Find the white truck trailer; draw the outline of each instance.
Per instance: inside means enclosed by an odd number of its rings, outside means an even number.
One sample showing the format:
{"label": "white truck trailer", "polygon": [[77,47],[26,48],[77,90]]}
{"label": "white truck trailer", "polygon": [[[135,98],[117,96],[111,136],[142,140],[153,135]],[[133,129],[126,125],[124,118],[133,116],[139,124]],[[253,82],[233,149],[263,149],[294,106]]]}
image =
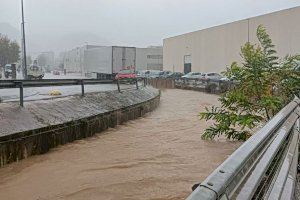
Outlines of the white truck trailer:
{"label": "white truck trailer", "polygon": [[84,70],[86,74],[96,73],[99,74],[113,74],[113,75],[117,74],[120,70],[129,68],[135,68],[136,64],[136,48],[134,47],[126,47],[112,46],[106,47],[108,46],[102,46],[104,47],[99,47],[95,48],[87,49],[84,54]]}

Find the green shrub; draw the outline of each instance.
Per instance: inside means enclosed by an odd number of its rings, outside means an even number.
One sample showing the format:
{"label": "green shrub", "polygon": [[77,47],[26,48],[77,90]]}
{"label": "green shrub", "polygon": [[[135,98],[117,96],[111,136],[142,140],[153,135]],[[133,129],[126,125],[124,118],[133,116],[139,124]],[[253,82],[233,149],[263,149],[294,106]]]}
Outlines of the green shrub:
{"label": "green shrub", "polygon": [[212,139],[217,136],[224,135],[229,139],[242,140],[246,140],[251,134],[251,129],[260,123],[268,121],[274,115],[296,95],[300,94],[300,74],[299,69],[300,55],[291,56],[287,56],[282,59],[278,58],[271,40],[264,27],[260,25],[257,29],[257,37],[260,43],[259,45],[254,45],[247,42],[241,49],[241,55],[243,60],[242,64],[233,63],[224,73],[229,78],[234,77],[236,81],[235,87],[221,95],[220,99],[221,107],[206,108],[206,112],[199,113],[200,119],[209,120],[213,120],[215,124],[207,128],[202,136],[203,139]]}

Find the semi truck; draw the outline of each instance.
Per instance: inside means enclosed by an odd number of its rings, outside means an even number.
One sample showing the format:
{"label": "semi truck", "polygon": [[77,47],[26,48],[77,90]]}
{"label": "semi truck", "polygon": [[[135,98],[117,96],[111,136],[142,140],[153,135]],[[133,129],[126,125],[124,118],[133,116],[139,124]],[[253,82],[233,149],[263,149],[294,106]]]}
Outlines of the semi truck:
{"label": "semi truck", "polygon": [[88,75],[93,73],[97,74],[97,78],[113,78],[119,71],[130,68],[135,70],[136,62],[136,47],[126,47],[112,46],[108,47],[104,46],[95,48],[87,49],[84,54],[84,66],[85,74]]}

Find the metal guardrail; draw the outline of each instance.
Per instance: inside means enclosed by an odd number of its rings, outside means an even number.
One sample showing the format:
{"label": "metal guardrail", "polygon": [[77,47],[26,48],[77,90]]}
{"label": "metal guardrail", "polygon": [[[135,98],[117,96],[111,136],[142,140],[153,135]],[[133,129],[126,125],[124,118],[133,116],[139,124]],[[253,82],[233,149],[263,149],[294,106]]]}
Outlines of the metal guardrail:
{"label": "metal guardrail", "polygon": [[[102,84],[107,84],[115,82],[112,80],[89,79],[42,79],[40,80],[0,80],[0,89],[17,88],[19,88],[20,92],[20,106],[23,107],[24,105],[24,94],[23,90],[24,88],[33,87],[38,87],[57,86],[66,86],[77,85],[81,85],[81,95],[84,96],[85,94],[85,85]],[[116,80],[118,91],[121,92],[119,80]],[[135,79],[135,84],[137,89],[139,88],[137,79]]]}
{"label": "metal guardrail", "polygon": [[100,84],[111,83],[114,81],[110,80],[88,79],[42,79],[40,80],[0,80],[0,89],[9,88],[19,88],[21,83],[23,86],[24,87],[36,87],[55,86],[60,86],[77,85],[81,85],[82,83],[86,85],[91,84]]}
{"label": "metal guardrail", "polygon": [[300,98],[296,98],[286,106],[261,129],[241,146],[196,188],[186,200],[221,200],[236,199],[240,200],[257,199],[265,199],[272,200],[281,199],[285,200],[294,198],[295,185],[297,172],[300,125]]}

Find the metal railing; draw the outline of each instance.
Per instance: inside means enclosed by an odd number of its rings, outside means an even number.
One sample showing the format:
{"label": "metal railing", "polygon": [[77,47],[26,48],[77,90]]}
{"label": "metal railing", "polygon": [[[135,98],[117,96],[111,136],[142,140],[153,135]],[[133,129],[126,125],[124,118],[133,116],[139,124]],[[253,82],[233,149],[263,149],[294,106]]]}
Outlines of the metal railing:
{"label": "metal railing", "polygon": [[282,199],[293,199],[294,195],[297,171],[298,160],[299,134],[300,98],[296,98],[286,106],[261,129],[241,146],[196,188],[186,200],[221,200],[236,199],[240,200],[257,199],[267,199],[271,200]]}
{"label": "metal railing", "polygon": [[[119,79],[115,81],[111,80],[90,79],[43,79],[39,80],[0,80],[0,89],[19,88],[19,90],[20,106],[23,107],[24,105],[24,93],[23,89],[26,88],[33,87],[37,87],[58,86],[65,86],[80,85],[81,87],[81,95],[84,96],[85,94],[85,85],[105,84],[116,83],[118,91],[121,92],[120,83]],[[137,79],[134,80],[137,89],[139,88]]]}

